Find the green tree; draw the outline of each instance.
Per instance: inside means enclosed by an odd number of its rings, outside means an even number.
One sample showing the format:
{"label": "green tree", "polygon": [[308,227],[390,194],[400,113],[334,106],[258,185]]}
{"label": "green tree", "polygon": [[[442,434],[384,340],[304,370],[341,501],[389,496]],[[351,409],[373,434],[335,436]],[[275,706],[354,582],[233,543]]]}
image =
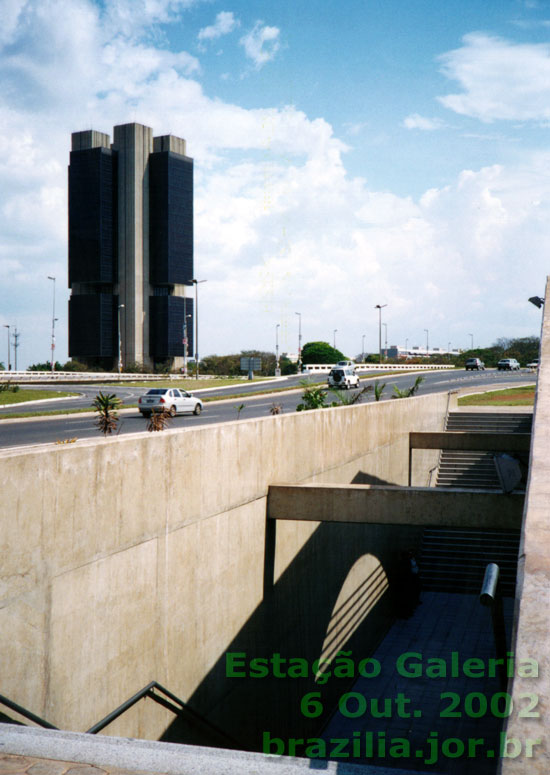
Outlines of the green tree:
{"label": "green tree", "polygon": [[70,359],[63,365],[62,369],[63,371],[78,372],[87,372],[88,370],[87,365],[74,359]]}
{"label": "green tree", "polygon": [[281,375],[286,376],[296,374],[298,370],[298,366],[297,362],[293,362],[289,360],[287,356],[284,353],[280,358]]}
{"label": "green tree", "polygon": [[[51,371],[51,362],[44,362],[42,363],[37,363],[32,365],[28,367],[28,371]],[[63,367],[57,360],[54,365],[54,371],[63,371]]]}
{"label": "green tree", "polygon": [[345,359],[345,356],[339,351],[326,342],[319,341],[306,343],[302,349],[302,364],[332,364]]}

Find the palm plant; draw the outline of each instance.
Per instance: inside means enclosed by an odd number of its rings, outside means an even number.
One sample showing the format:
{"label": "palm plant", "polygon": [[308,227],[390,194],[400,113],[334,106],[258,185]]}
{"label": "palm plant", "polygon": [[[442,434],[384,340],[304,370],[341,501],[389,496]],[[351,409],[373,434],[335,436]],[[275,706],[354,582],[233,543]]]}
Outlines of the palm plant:
{"label": "palm plant", "polygon": [[374,397],[376,401],[380,401],[384,390],[386,386],[386,383],[381,383],[377,381],[376,381],[374,385]]}
{"label": "palm plant", "polygon": [[411,397],[415,395],[425,378],[421,375],[418,375],[414,383],[411,387],[401,390],[394,384],[394,391],[396,395],[393,395],[392,398],[402,398]]}
{"label": "palm plant", "polygon": [[331,406],[338,406],[342,405],[347,406],[361,403],[365,394],[374,389],[371,384],[361,388],[359,391],[345,395],[338,391],[332,390],[330,391],[338,400],[332,403]]}
{"label": "palm plant", "polygon": [[150,432],[157,432],[164,431],[168,425],[171,419],[171,416],[168,410],[163,409],[160,411],[153,411],[148,420],[147,429]]}
{"label": "palm plant", "polygon": [[95,421],[95,425],[105,436],[114,432],[117,430],[119,419],[117,411],[123,401],[114,394],[107,394],[100,391],[96,396],[92,404],[93,408],[98,414]]}

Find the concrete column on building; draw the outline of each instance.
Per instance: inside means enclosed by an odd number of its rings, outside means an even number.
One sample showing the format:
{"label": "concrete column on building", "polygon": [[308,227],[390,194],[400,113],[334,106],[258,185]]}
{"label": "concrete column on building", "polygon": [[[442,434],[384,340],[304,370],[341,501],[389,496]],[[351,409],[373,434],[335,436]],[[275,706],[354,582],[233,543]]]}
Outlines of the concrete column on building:
{"label": "concrete column on building", "polygon": [[71,150],[74,151],[86,150],[99,147],[110,148],[110,135],[94,130],[83,130],[85,131],[75,132],[71,134]]}
{"label": "concrete column on building", "polygon": [[147,366],[153,365],[149,353],[149,297],[152,293],[149,278],[149,197],[148,160],[153,148],[153,132],[151,128],[135,123],[115,126],[113,149],[118,152],[118,256],[119,304],[124,304],[124,314],[121,319],[122,358],[124,363],[140,362]]}

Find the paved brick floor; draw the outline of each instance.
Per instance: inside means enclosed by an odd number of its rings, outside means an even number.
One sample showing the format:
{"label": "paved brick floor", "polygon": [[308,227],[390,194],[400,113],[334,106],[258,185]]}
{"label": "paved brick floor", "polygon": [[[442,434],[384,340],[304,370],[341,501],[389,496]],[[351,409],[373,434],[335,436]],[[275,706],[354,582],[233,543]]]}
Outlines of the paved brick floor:
{"label": "paved brick floor", "polygon": [[0,775],[148,775],[147,771],[127,770],[111,767],[99,767],[90,765],[25,756],[6,754],[0,754]]}
{"label": "paved brick floor", "polygon": [[[424,592],[421,604],[410,618],[398,620],[373,655],[382,665],[378,677],[358,679],[352,690],[367,698],[366,713],[356,718],[347,718],[338,711],[331,719],[323,736],[327,738],[358,738],[365,742],[365,733],[371,733],[375,748],[372,755],[354,761],[404,769],[447,774],[494,775],[498,762],[500,733],[502,720],[491,715],[490,704],[492,696],[502,691],[497,677],[474,678],[463,675],[452,677],[452,652],[458,652],[460,665],[468,658],[477,657],[488,667],[495,653],[490,610],[480,605],[478,596]],[[416,652],[422,655],[423,676],[406,678],[397,667],[397,659],[407,652]],[[428,659],[445,659],[447,677],[431,677],[426,674]],[[403,738],[410,742],[410,755],[405,758],[406,747],[397,745],[392,754],[389,749],[391,738]],[[504,598],[504,608],[508,631],[512,621],[513,599]],[[385,756],[376,756],[376,741],[385,741]],[[371,698],[392,701],[390,707],[371,705]],[[358,701],[351,699],[344,713],[359,711]],[[371,713],[388,711],[392,717],[375,718]],[[431,751],[441,751],[443,745],[448,755],[429,756]],[[466,756],[453,758],[464,743]],[[399,694],[411,702],[394,703]],[[488,710],[483,714],[484,697],[488,699]],[[467,742],[469,738],[484,741],[475,745]],[[468,746],[473,755],[467,758]],[[426,763],[432,758],[437,759],[432,764]]]}

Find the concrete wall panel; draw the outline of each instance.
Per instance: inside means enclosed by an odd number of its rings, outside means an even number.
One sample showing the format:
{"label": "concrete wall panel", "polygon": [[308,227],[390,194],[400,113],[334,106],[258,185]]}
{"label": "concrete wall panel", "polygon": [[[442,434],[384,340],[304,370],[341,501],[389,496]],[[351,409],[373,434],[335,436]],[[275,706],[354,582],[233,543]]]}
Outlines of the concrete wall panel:
{"label": "concrete wall panel", "polygon": [[[2,539],[5,562],[1,572],[2,608],[7,626],[0,630],[0,653],[10,657],[0,663],[0,682],[8,696],[55,724],[82,731],[154,678],[221,724],[230,716],[236,733],[252,734],[250,706],[231,704],[228,692],[238,695],[237,684],[228,684],[223,675],[223,655],[229,647],[265,652],[274,637],[282,648],[320,654],[340,589],[360,552],[381,558],[389,537],[365,533],[365,526],[352,526],[356,538],[349,545],[332,527],[289,523],[279,529],[271,545],[265,535],[265,513],[268,485],[283,482],[353,482],[407,484],[408,430],[441,430],[447,403],[446,394],[406,399],[153,434],[80,441],[73,444],[3,453],[0,484],[4,494]],[[149,699],[108,729],[111,734],[157,736],[168,720]],[[275,584],[264,593],[264,568],[273,562]],[[299,617],[293,630],[291,612],[298,588]],[[333,549],[340,544],[337,566],[328,575],[322,570],[334,563]]]}

